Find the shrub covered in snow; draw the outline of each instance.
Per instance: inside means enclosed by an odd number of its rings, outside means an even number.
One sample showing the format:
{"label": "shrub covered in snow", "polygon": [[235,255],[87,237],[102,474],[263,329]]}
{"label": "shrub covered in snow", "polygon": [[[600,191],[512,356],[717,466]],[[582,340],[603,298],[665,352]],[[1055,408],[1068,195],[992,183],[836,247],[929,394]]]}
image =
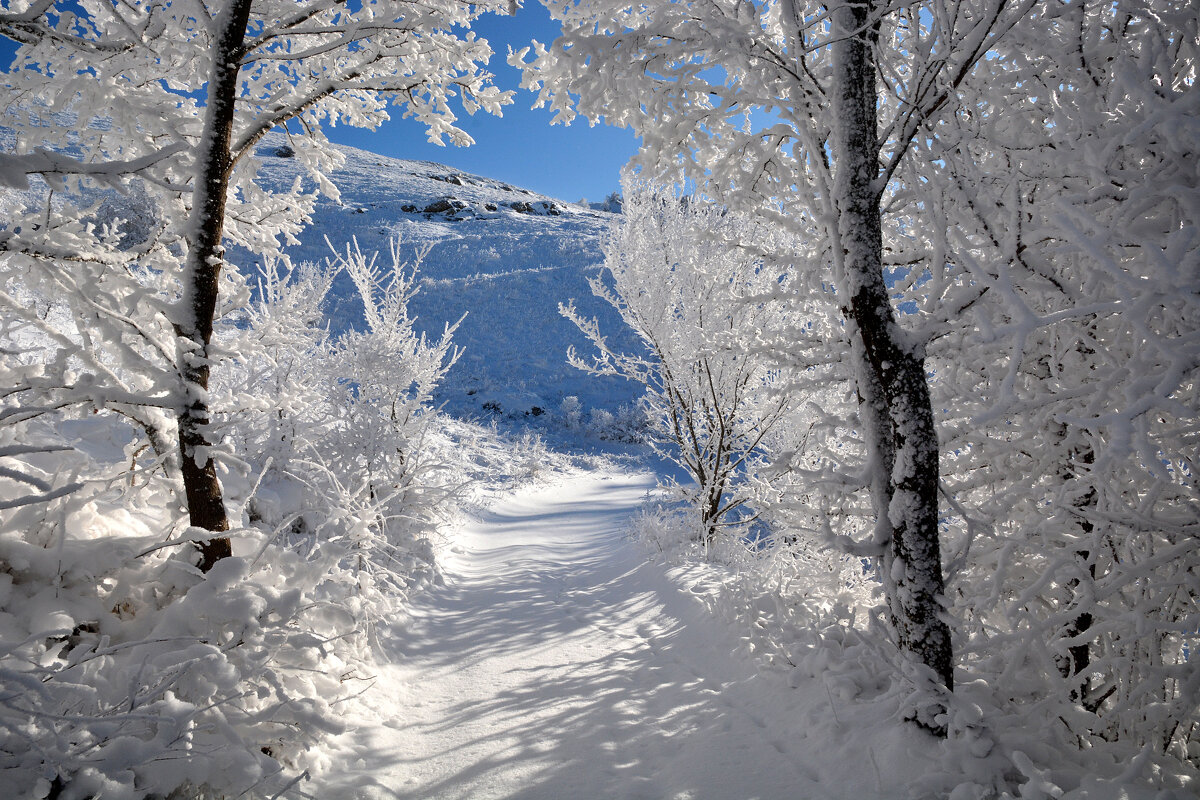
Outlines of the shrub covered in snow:
{"label": "shrub covered in snow", "polygon": [[[225,796],[274,796],[305,774],[314,744],[341,727],[335,704],[366,687],[373,621],[393,613],[408,589],[433,573],[432,531],[463,473],[445,466],[429,394],[454,359],[449,330],[435,343],[413,332],[406,310],[416,272],[399,263],[397,249],[386,273],[353,246],[322,268],[267,262],[255,301],[228,314],[218,337],[225,357],[212,398],[225,451],[222,476],[239,525],[231,533],[235,553],[201,575],[192,543],[205,532],[187,526],[169,448],[156,453],[154,436],[164,434],[121,405],[34,405],[36,364],[46,362],[57,342],[89,333],[63,303],[48,299],[39,326],[10,326],[2,345],[17,357],[0,368],[10,399],[0,414],[0,621],[0,783],[25,797],[160,797],[184,786]],[[366,329],[331,341],[322,325],[320,306],[335,272],[348,270],[367,308]],[[10,292],[38,298],[38,287],[13,270],[4,274]],[[134,380],[118,362],[110,367],[115,380]]]}
{"label": "shrub covered in snow", "polygon": [[355,584],[346,566],[346,544],[330,541],[307,553],[287,546],[280,530],[251,525],[234,531],[236,554],[201,576],[173,488],[159,465],[137,461],[147,442],[135,429],[108,415],[67,416],[39,427],[45,439],[73,443],[61,452],[21,458],[20,468],[60,484],[71,475],[85,484],[66,497],[0,512],[0,635],[0,782],[16,797],[141,797],[166,794],[186,783],[222,793],[271,796],[304,771],[307,747],[341,726],[333,709],[337,699],[365,687],[354,618],[336,600]]}

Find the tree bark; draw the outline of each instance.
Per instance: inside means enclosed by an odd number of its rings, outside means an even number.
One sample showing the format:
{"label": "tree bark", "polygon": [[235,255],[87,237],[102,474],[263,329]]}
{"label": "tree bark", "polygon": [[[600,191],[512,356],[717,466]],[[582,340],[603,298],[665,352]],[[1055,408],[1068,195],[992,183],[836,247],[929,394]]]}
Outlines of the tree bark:
{"label": "tree bark", "polygon": [[[1095,525],[1087,517],[1088,511],[1093,510],[1097,502],[1097,491],[1087,475],[1088,467],[1094,464],[1096,454],[1088,444],[1068,446],[1064,456],[1065,460],[1059,470],[1059,478],[1065,484],[1074,488],[1082,483],[1082,491],[1075,489],[1075,495],[1070,501],[1082,541],[1087,542],[1091,540]],[[1091,645],[1085,641],[1068,647],[1068,654],[1057,659],[1060,673],[1066,679],[1076,678],[1077,683],[1071,690],[1071,698],[1088,708],[1090,701]],[[1071,607],[1085,607],[1094,593],[1093,585],[1080,590],[1080,579],[1072,578],[1064,584],[1064,603]],[[1094,621],[1093,616],[1088,610],[1081,610],[1063,631],[1062,638],[1075,639],[1089,633]],[[1077,565],[1089,583],[1094,583],[1097,570],[1089,549],[1077,549],[1074,554]],[[1055,435],[1058,441],[1054,446],[1062,448],[1069,435],[1070,428],[1064,423],[1059,425]],[[1081,470],[1079,464],[1085,465]]]}
{"label": "tree bark", "polygon": [[[840,6],[834,13],[835,110],[837,121],[832,142],[836,166],[834,189],[844,278],[840,288],[858,339],[860,390],[877,480],[871,484],[877,517],[876,540],[885,546],[882,573],[892,623],[902,654],[929,668],[945,690],[953,690],[952,655],[949,627],[943,617],[944,588],[938,531],[938,446],[922,348],[909,342],[897,322],[883,278],[882,232],[875,51],[878,33],[870,1]],[[945,711],[945,698],[935,698],[915,711],[914,722],[942,737],[946,734],[945,722],[936,718]]]}
{"label": "tree bark", "polygon": [[[177,342],[177,367],[184,385],[185,399],[178,421],[181,468],[191,525],[219,534],[229,530],[230,524],[210,449],[208,388],[210,373],[209,346],[212,336],[223,257],[222,236],[231,163],[229,148],[234,119],[241,55],[253,0],[230,0],[218,20],[201,142],[197,148],[192,210],[188,230],[188,252],[183,274],[183,295],[176,324]],[[201,571],[208,572],[219,560],[232,555],[229,536],[215,536],[198,544]]]}

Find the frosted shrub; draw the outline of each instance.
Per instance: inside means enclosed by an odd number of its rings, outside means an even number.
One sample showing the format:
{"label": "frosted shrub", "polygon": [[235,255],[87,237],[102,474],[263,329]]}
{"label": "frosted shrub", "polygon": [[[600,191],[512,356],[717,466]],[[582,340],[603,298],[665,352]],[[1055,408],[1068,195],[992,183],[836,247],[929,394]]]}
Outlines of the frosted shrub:
{"label": "frosted shrub", "polygon": [[238,554],[222,561],[204,577],[195,569],[190,529],[180,523],[171,485],[160,472],[146,472],[123,459],[121,448],[90,458],[88,442],[125,441],[128,454],[147,446],[134,429],[103,416],[62,420],[58,432],[72,431],[79,445],[68,455],[38,458],[36,467],[58,485],[69,475],[87,475],[85,486],[67,497],[0,512],[0,603],[4,645],[0,652],[0,784],[15,797],[56,796],[66,798],[163,796],[185,783],[229,795],[272,796],[304,772],[308,749],[326,733],[340,729],[332,703],[363,685],[354,679],[353,621],[340,609],[321,600],[322,587],[337,576],[342,555],[336,546],[303,555],[281,546],[275,532],[246,528],[233,532]]}
{"label": "frosted shrub", "polygon": [[591,428],[599,430],[613,429],[616,419],[612,413],[605,409],[593,409],[590,415],[589,424]]}
{"label": "frosted shrub", "polygon": [[[406,310],[415,272],[395,259],[388,274],[352,246],[322,268],[265,262],[256,301],[227,317],[217,337],[226,355],[212,399],[226,452],[222,478],[242,524],[230,531],[235,553],[201,575],[192,542],[205,533],[187,526],[169,459],[155,454],[153,428],[135,423],[142,415],[33,407],[33,357],[0,372],[11,386],[30,386],[0,410],[0,487],[10,499],[22,485],[33,490],[27,499],[0,504],[0,741],[0,784],[22,796],[131,797],[164,796],[179,788],[220,796],[272,797],[305,775],[310,750],[342,725],[333,709],[338,700],[367,687],[357,665],[369,661],[372,626],[433,571],[429,535],[455,485],[426,441],[434,434],[430,393],[453,359],[448,334],[432,344],[413,332]],[[330,342],[319,308],[335,274],[349,271],[366,304],[366,329]],[[53,306],[42,325],[9,325],[5,345],[41,354],[63,309]]]}
{"label": "frosted shrub", "polygon": [[523,431],[515,442],[514,455],[518,466],[516,472],[518,476],[524,479],[535,478],[549,467],[550,459],[546,446],[541,436],[529,431]]}
{"label": "frosted shrub", "polygon": [[727,566],[745,565],[749,547],[744,541],[734,536],[721,536],[710,540],[696,535],[701,526],[700,511],[690,495],[683,493],[675,485],[661,485],[659,498],[644,507],[632,520],[631,535],[653,553],[661,555],[671,562],[704,561]]}
{"label": "frosted shrub", "polygon": [[[451,345],[452,325],[433,343],[415,331],[406,306],[416,290],[416,276],[422,252],[411,265],[401,261],[399,241],[393,241],[387,269],[352,243],[321,267],[306,264],[293,271],[274,261],[265,266],[258,299],[248,315],[249,327],[237,334],[239,358],[228,374],[238,383],[224,402],[230,408],[256,407],[264,413],[228,416],[229,433],[240,443],[238,451],[250,454],[246,470],[261,477],[257,497],[250,502],[253,513],[267,525],[287,524],[293,538],[352,542],[352,569],[362,574],[363,593],[354,604],[370,621],[387,613],[387,604],[373,586],[378,581],[398,595],[433,568],[429,536],[455,488],[454,471],[429,444],[436,420],[431,394],[459,354]],[[335,276],[343,270],[349,275],[364,306],[363,327],[331,341],[321,323],[320,306]]]}
{"label": "frosted shrub", "polygon": [[600,408],[594,408],[586,412],[580,400],[574,396],[567,396],[562,401],[557,418],[561,425],[570,432],[584,434],[595,439],[633,443],[640,443],[645,440],[647,424],[646,413],[636,404],[628,404],[618,407],[615,412]]}
{"label": "frosted shrub", "polygon": [[724,536],[710,544],[695,539],[696,511],[691,504],[672,502],[667,498],[647,505],[632,521],[632,535],[653,553],[675,563],[706,562],[704,600],[715,614],[736,624],[752,651],[766,664],[790,669],[823,651],[840,649],[849,629],[866,627],[873,594],[877,591],[875,582],[861,560],[819,548],[797,537],[773,536],[769,543]]}
{"label": "frosted shrub", "polygon": [[305,263],[294,269],[280,259],[268,257],[259,272],[254,297],[234,326],[225,326],[221,340],[227,351],[238,355],[225,361],[223,375],[218,376],[217,391],[224,394],[219,413],[226,422],[225,435],[235,441],[234,450],[248,460],[242,470],[262,470],[269,461],[268,486],[276,475],[288,473],[297,459],[307,458],[312,441],[321,437],[334,423],[334,409],[326,387],[327,354],[331,346],[321,307],[339,270]]}
{"label": "frosted shrub", "polygon": [[567,396],[562,400],[559,412],[562,423],[569,431],[578,431],[581,427],[583,423],[583,407],[578,397],[574,396]]}
{"label": "frosted shrub", "polygon": [[591,435],[602,440],[632,443],[646,442],[648,423],[647,415],[639,403],[620,405],[614,413],[604,409],[593,409],[590,415],[588,426]]}

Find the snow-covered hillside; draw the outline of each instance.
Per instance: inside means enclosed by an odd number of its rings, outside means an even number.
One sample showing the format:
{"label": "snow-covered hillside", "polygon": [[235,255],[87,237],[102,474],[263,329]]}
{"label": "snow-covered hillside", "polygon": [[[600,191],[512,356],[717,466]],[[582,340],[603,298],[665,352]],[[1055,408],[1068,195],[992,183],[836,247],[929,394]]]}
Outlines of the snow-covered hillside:
{"label": "snow-covered hillside", "polygon": [[[573,298],[585,313],[605,319],[614,334],[628,336],[609,307],[592,297],[586,280],[601,271],[601,239],[614,215],[561,201],[432,162],[398,160],[344,146],[345,164],[332,175],[341,195],[340,202],[321,197],[312,223],[288,251],[294,261],[321,261],[331,254],[326,239],[338,248],[355,238],[364,253],[388,251],[390,237],[400,237],[407,258],[428,246],[420,269],[421,289],[409,310],[418,317],[418,327],[435,336],[469,311],[453,340],[465,351],[441,388],[438,399],[451,414],[536,421],[537,417],[562,415],[564,398],[579,397],[584,417],[593,409],[614,412],[636,400],[638,388],[619,379],[588,377],[569,366],[564,358],[568,346],[586,344],[578,329],[557,314],[557,304]],[[259,181],[272,190],[289,186],[303,171],[281,135],[269,137],[257,152],[264,159]],[[362,309],[346,275],[334,285],[330,322],[335,330],[358,324]],[[232,258],[251,271],[254,262],[244,254]],[[631,338],[624,346],[637,347]]]}

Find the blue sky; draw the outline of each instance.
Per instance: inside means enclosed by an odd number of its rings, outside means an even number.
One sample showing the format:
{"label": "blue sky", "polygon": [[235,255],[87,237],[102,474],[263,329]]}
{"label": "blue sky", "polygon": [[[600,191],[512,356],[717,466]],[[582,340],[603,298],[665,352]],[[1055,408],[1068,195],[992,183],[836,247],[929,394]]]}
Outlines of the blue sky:
{"label": "blue sky", "polygon": [[512,17],[486,15],[473,26],[479,36],[488,40],[495,54],[489,67],[499,88],[516,90],[513,104],[505,107],[502,119],[480,112],[470,118],[454,109],[460,117],[459,125],[477,141],[469,148],[429,145],[422,126],[412,120],[394,119],[374,132],[341,127],[326,130],[332,140],[393,157],[430,160],[446,164],[467,172],[497,179],[568,201],[581,199],[600,200],[619,187],[619,170],[636,152],[638,141],[631,132],[602,125],[591,127],[581,119],[569,126],[550,125],[551,115],[547,109],[530,110],[535,94],[519,89],[520,72],[506,63],[508,46],[518,51],[534,39],[547,44],[557,38],[558,26],[536,0],[525,0],[525,6]]}

